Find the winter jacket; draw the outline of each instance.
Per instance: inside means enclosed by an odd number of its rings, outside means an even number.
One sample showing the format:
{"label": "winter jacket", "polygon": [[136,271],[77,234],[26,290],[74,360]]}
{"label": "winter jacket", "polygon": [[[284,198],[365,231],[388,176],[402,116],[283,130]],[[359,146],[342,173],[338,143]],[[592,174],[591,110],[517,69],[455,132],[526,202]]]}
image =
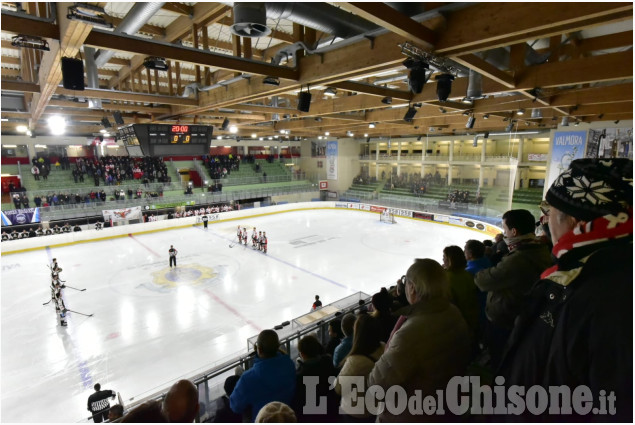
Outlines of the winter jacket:
{"label": "winter jacket", "polygon": [[[369,373],[373,368],[375,363],[381,356],[384,352],[385,344],[382,342],[378,348],[369,356],[361,355],[354,355],[347,357],[335,383],[334,391],[341,396],[343,395],[340,406],[342,411],[353,416],[362,418],[363,417],[369,418],[373,416],[367,412],[360,414],[354,414],[350,404],[352,398],[342,393],[342,377],[348,376],[363,377],[365,382]],[[358,400],[363,400],[363,394],[358,393]],[[367,389],[368,385],[363,388]],[[355,388],[353,391],[357,391]]]}
{"label": "winter jacket", "polygon": [[[368,386],[379,385],[385,390],[394,385],[402,386],[409,397],[413,395],[415,390],[421,390],[421,396],[432,395],[439,389],[445,390],[448,382],[453,376],[464,375],[470,352],[468,328],[459,310],[447,300],[424,300],[405,308],[401,313],[408,317],[393,336],[389,346],[374,366],[368,377]],[[411,415],[407,409],[397,417],[385,409],[378,417],[379,421],[416,422],[429,421],[438,422],[442,418],[420,414]]]}
{"label": "winter jacket", "polygon": [[[594,249],[588,245],[572,249],[557,260],[558,271],[548,275],[534,286],[527,309],[521,314],[511,335],[500,371],[506,379],[505,385],[541,385],[545,387],[567,385],[573,391],[577,386],[584,385],[589,386],[596,408],[601,390],[605,390],[607,397],[613,390],[615,395],[616,415],[580,416],[568,416],[567,421],[632,422],[633,418],[633,273],[632,228],[630,236],[606,245],[600,249]],[[536,420],[536,416],[523,419],[515,417],[514,421]],[[561,419],[543,418],[548,422]]]}
{"label": "winter jacket", "polygon": [[477,296],[479,289],[474,285],[474,276],[465,270],[457,271],[446,271],[450,288],[453,304],[458,308],[466,322],[473,338],[477,335],[479,323],[479,304]]}
{"label": "winter jacket", "polygon": [[251,407],[251,416],[253,420],[264,405],[272,401],[279,401],[288,405],[292,404],[295,388],[295,369],[293,361],[286,355],[279,353],[275,357],[262,359],[258,357],[254,358],[254,366],[243,373],[230,397],[230,407],[236,413],[244,413],[248,407]]}
{"label": "winter jacket", "polygon": [[[299,362],[298,368],[296,372],[296,389],[293,406],[298,422],[310,422],[315,423],[334,422],[338,422],[339,414],[338,410],[339,406],[339,397],[330,389],[329,378],[337,376],[337,372],[332,363],[332,359],[330,355],[322,355],[313,359],[309,359]],[[326,413],[304,413],[305,406],[315,406],[326,407]],[[316,386],[308,390],[303,377],[317,377],[318,381]],[[315,400],[307,400],[307,395],[315,395]],[[326,397],[326,403],[322,402]]]}
{"label": "winter jacket", "polygon": [[483,291],[487,292],[486,314],[489,321],[500,327],[510,330],[513,328],[515,318],[519,314],[524,298],[543,271],[552,265],[552,258],[547,246],[537,242],[522,244],[508,254],[495,266],[478,272],[475,277],[475,284]]}

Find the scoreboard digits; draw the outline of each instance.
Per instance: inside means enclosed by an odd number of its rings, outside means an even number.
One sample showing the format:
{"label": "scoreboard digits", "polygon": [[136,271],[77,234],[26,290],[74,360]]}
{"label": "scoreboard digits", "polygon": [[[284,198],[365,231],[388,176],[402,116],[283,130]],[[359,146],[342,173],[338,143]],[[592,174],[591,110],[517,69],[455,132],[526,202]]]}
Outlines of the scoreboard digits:
{"label": "scoreboard digits", "polygon": [[208,153],[214,127],[205,125],[175,124],[132,124],[128,126],[119,128],[119,137],[132,155],[131,148],[135,151],[137,156],[141,150],[144,155],[200,155]]}

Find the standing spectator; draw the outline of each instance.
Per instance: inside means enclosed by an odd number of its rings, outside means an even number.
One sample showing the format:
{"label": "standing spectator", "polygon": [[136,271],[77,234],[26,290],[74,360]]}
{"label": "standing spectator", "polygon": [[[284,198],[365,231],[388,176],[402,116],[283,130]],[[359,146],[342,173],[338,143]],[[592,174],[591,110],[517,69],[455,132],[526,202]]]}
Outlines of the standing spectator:
{"label": "standing spectator", "polygon": [[108,400],[109,397],[114,399],[116,397],[116,393],[111,390],[101,390],[101,385],[97,382],[94,386],[95,393],[91,394],[88,399],[87,408],[92,414],[93,421],[96,423],[100,423],[103,421],[108,419],[108,413],[110,408],[110,404]]}
{"label": "standing spectator", "polygon": [[494,244],[491,250],[491,255],[489,259],[493,266],[497,265],[508,252],[509,254],[509,250],[506,243],[505,244],[504,236],[501,232],[495,236]]}
{"label": "standing spectator", "polygon": [[341,321],[337,318],[330,321],[328,325],[328,330],[329,340],[326,347],[326,353],[332,357],[333,357],[335,349],[340,343],[344,336],[341,330]]}
{"label": "standing spectator", "polygon": [[499,366],[504,346],[513,327],[515,318],[519,314],[527,293],[543,271],[553,263],[548,248],[537,240],[534,233],[535,225],[535,219],[528,210],[508,210],[503,216],[504,241],[508,247],[509,251],[496,266],[478,272],[475,277],[475,282],[480,290],[487,292],[486,313],[488,321],[485,341],[489,349],[493,368]]}
{"label": "standing spectator", "polygon": [[170,268],[174,265],[175,268],[177,264],[176,260],[176,257],[178,253],[178,251],[171,245],[170,249],[169,250],[169,264]]}
{"label": "standing spectator", "polygon": [[387,342],[398,318],[391,313],[392,299],[386,288],[381,288],[380,292],[376,293],[372,297],[371,303],[373,307],[373,311],[369,314],[378,322],[379,339],[383,342]]}
{"label": "standing spectator", "polygon": [[[604,393],[615,400],[615,415],[596,415],[597,407],[584,416],[569,416],[567,420],[590,422],[632,422],[633,418],[633,301],[633,254],[632,161],[624,158],[600,159],[579,159],[572,162],[569,169],[558,176],[547,192],[546,199],[551,206],[548,212],[551,235],[556,265],[543,272],[539,281],[533,286],[529,303],[516,323],[501,370],[506,379],[506,385],[541,386],[546,389],[565,385],[572,389],[585,385],[592,398]],[[526,412],[521,421],[551,421],[546,418],[538,418]]]}
{"label": "standing spectator", "polygon": [[108,421],[112,423],[118,419],[123,417],[124,410],[123,406],[119,404],[114,404],[116,405],[111,406],[108,414]]}
{"label": "standing spectator", "polygon": [[242,416],[233,412],[230,407],[230,397],[241,375],[232,375],[227,377],[224,383],[224,387],[223,387],[226,394],[215,400],[216,410],[215,409],[216,414],[211,422],[218,423],[242,423]]}
{"label": "standing spectator", "polygon": [[198,391],[195,385],[190,380],[180,380],[171,386],[162,403],[162,409],[169,422],[186,423],[192,423],[197,416],[199,410]]}
{"label": "standing spectator", "polygon": [[[445,272],[440,264],[430,259],[417,259],[406,273],[406,293],[410,306],[405,308],[404,315],[405,319],[394,333],[385,352],[375,364],[368,378],[368,386],[378,385],[387,390],[394,385],[399,385],[406,390],[408,398],[416,391],[420,391],[419,398],[435,395],[437,390],[445,390],[449,380],[453,377],[463,375],[469,359],[469,339],[467,326],[458,309],[450,303],[450,294]],[[404,422],[423,421],[425,417],[414,417],[407,408],[401,415],[393,415],[388,409],[380,413],[377,421]],[[433,420],[440,421],[441,417]]]}
{"label": "standing spectator", "polygon": [[40,171],[37,165],[33,165],[31,169],[31,171],[33,175],[35,180],[39,180]]}
{"label": "standing spectator", "polygon": [[253,367],[244,372],[238,382],[230,398],[230,404],[232,411],[245,415],[251,407],[251,417],[255,416],[264,405],[272,401],[280,401],[288,404],[292,403],[295,390],[295,370],[293,362],[288,356],[279,351],[279,341],[277,333],[273,330],[269,329],[261,332],[258,337],[256,345],[256,354]]}

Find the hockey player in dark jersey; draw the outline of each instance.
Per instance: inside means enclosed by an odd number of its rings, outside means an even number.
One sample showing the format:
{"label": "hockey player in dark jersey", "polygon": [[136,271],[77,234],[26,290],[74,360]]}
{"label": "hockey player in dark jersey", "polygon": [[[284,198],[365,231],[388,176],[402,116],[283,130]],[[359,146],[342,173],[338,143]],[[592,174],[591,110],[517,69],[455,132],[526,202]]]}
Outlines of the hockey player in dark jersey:
{"label": "hockey player in dark jersey", "polygon": [[88,397],[87,408],[92,414],[93,421],[96,423],[100,423],[103,421],[108,419],[108,413],[110,406],[108,399],[110,397],[114,399],[116,397],[116,393],[111,390],[101,390],[101,385],[98,383],[94,385],[95,392]]}
{"label": "hockey player in dark jersey", "polygon": [[257,246],[258,250],[261,250],[262,248],[262,231],[259,231],[258,233],[257,242]]}

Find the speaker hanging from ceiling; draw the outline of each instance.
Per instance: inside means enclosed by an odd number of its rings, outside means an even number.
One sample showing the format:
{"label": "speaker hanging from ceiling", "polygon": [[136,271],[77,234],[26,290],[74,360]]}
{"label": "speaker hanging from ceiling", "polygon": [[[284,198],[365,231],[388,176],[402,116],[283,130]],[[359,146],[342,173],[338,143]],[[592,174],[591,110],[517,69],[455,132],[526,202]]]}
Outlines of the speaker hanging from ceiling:
{"label": "speaker hanging from ceiling", "polygon": [[125,124],[124,120],[120,111],[117,111],[113,112],[113,117],[117,125],[123,125]]}
{"label": "speaker hanging from ceiling", "polygon": [[61,62],[61,66],[63,82],[63,88],[71,90],[85,90],[84,77],[84,70],[83,61],[80,59],[66,57],[62,57]]}
{"label": "speaker hanging from ceiling", "polygon": [[303,112],[309,112],[310,108],[311,98],[312,96],[309,91],[309,86],[307,86],[307,92],[302,92],[301,90],[298,94],[298,101],[297,110]]}

